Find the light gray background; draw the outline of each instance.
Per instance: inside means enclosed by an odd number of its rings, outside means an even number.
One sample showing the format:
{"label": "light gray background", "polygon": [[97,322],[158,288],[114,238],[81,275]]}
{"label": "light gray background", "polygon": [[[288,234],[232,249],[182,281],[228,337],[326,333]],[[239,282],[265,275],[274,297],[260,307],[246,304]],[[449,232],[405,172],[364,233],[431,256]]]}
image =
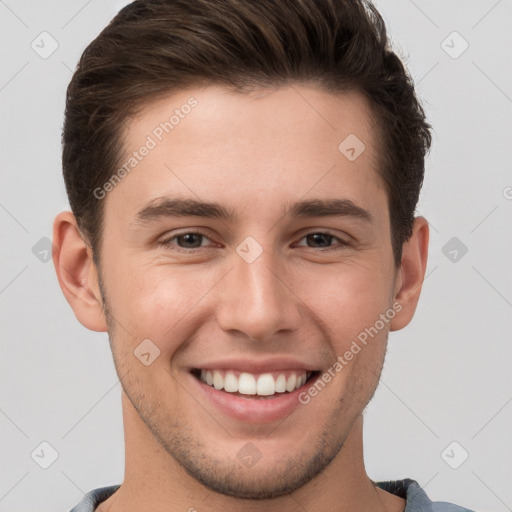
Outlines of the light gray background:
{"label": "light gray background", "polygon": [[[512,444],[511,319],[512,297],[511,242],[512,176],[511,172],[512,56],[511,38],[512,6],[511,0],[454,1],[377,1],[397,49],[408,64],[435,132],[419,212],[431,222],[430,258],[422,295],[415,319],[404,331],[391,334],[388,355],[379,389],[366,413],[365,458],[372,479],[415,478],[433,499],[451,501],[481,511],[512,511]],[[115,372],[106,334],[89,332],[78,323],[59,289],[52,262],[44,262],[44,237],[50,237],[53,217],[68,206],[60,170],[60,140],[66,87],[81,52],[126,2],[93,0],[47,1],[0,0],[1,68],[0,82],[2,182],[0,200],[0,219],[2,232],[0,285],[2,350],[0,415],[1,447],[0,512],[68,511],[92,488],[122,482],[124,459],[120,398],[121,388]],[[46,30],[60,45],[53,54],[44,60],[30,46]],[[58,457],[48,469],[43,469],[30,457],[34,450],[48,459],[51,450],[39,445],[45,441],[58,452]],[[442,249],[455,236],[469,251],[453,263],[453,248]],[[454,30],[470,45],[457,59],[445,52],[459,53],[464,43]],[[457,470],[450,467],[461,462],[465,450],[470,456]],[[443,452],[455,440],[458,445]]]}

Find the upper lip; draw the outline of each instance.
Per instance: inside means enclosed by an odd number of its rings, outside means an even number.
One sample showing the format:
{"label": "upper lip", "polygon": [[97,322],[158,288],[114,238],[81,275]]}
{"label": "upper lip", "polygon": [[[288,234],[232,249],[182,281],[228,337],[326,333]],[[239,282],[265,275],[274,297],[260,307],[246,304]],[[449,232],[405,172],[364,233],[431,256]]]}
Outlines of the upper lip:
{"label": "upper lip", "polygon": [[312,366],[311,363],[307,363],[285,357],[260,360],[234,359],[224,359],[216,361],[212,361],[199,364],[190,369],[219,370],[236,370],[244,372],[258,374],[268,372],[273,372],[281,370],[294,370],[317,371],[319,367]]}

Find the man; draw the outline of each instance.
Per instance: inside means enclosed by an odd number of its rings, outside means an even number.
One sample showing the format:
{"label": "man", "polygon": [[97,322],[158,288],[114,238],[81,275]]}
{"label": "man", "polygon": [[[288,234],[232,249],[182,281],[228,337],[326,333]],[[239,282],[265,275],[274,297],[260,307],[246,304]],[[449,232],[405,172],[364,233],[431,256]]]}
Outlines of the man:
{"label": "man", "polygon": [[431,144],[429,127],[404,66],[388,46],[384,22],[371,4],[354,0],[291,0],[246,2],[241,0],[148,0],[127,5],[84,52],[68,89],[63,142],[64,177],[72,211],[59,214],[54,223],[54,261],[61,288],[80,322],[91,331],[107,331],[121,385],[126,454],[124,483],[90,491],[72,512],[199,511],[464,511],[455,505],[432,502],[415,481],[375,482],[367,476],[363,463],[362,414],[378,384],[389,332],[407,326],[415,312],[427,263],[428,223],[414,214],[423,178],[425,155]]}

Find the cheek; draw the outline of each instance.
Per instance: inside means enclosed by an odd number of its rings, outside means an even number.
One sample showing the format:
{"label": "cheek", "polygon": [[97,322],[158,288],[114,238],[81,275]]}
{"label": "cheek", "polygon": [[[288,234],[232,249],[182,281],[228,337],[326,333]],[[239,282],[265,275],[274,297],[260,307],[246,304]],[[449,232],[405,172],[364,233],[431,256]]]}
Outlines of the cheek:
{"label": "cheek", "polygon": [[[107,269],[109,278],[106,284],[113,316],[124,327],[117,329],[116,334],[124,339],[130,338],[129,346],[133,349],[146,338],[152,340],[167,357],[171,356],[196,329],[213,317],[222,295],[216,293],[215,286],[221,279],[227,269],[216,266],[199,270],[194,265],[177,267],[134,258],[130,261],[119,259]],[[305,305],[310,311],[309,322],[316,323],[337,354],[343,354],[362,331],[372,326],[389,307],[390,281],[384,265],[376,253],[360,259],[329,265],[309,264],[300,268],[290,268],[285,279],[294,293],[288,295],[288,300],[295,301],[298,309]]]}
{"label": "cheek", "polygon": [[389,301],[391,285],[388,274],[377,270],[379,263],[375,262],[374,265],[352,265],[340,266],[334,272],[332,267],[325,267],[322,271],[323,275],[319,272],[302,281],[302,290],[299,296],[306,297],[305,303],[321,320],[328,330],[327,334],[337,352],[344,349],[362,332],[374,325],[390,306]]}
{"label": "cheek", "polygon": [[108,270],[108,281],[106,285],[111,313],[118,322],[125,328],[118,333],[124,337],[127,332],[136,340],[148,338],[157,340],[162,339],[171,332],[194,307],[204,293],[206,281],[198,278],[197,273],[193,279],[190,270],[183,271],[164,266],[137,262],[122,265],[124,261],[120,260]]}

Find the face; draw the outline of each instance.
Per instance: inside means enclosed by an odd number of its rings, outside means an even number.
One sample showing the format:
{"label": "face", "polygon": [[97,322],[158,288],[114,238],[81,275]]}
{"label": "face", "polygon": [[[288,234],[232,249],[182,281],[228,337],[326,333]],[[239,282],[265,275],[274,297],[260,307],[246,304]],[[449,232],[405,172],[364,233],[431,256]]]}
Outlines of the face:
{"label": "face", "polygon": [[102,288],[109,314],[109,331],[116,368],[131,407],[169,455],[200,482],[221,493],[246,498],[274,497],[293,491],[321,472],[336,457],[356,420],[374,393],[383,362],[393,301],[396,273],[392,253],[387,195],[378,173],[379,155],[374,123],[367,101],[355,92],[334,96],[313,87],[298,86],[241,94],[213,86],[179,92],[145,107],[127,127],[125,135],[126,159],[133,157],[137,162],[104,197],[105,214],[101,261]]}

